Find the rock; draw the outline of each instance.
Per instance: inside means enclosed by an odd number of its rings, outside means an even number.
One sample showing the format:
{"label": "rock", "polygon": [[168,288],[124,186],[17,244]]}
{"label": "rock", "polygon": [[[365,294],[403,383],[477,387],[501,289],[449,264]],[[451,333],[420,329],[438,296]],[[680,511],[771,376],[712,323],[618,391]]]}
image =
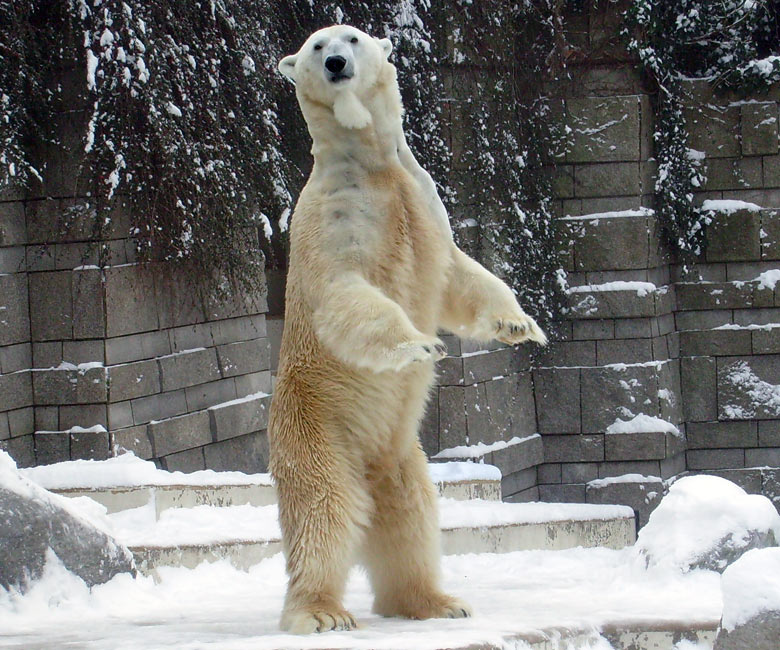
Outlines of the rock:
{"label": "rock", "polygon": [[753,550],[746,553],[731,566],[727,568],[722,577],[723,606],[723,616],[713,650],[777,650],[780,633],[780,549],[774,548]]}
{"label": "rock", "polygon": [[696,569],[707,569],[721,572],[751,549],[777,546],[780,535],[780,516],[768,498],[758,495],[749,495],[735,483],[719,477],[702,475],[686,477],[674,483],[666,496],[652,513],[646,526],[640,531],[635,549],[646,559],[648,565],[667,566],[685,572]]}
{"label": "rock", "polygon": [[42,574],[50,549],[68,570],[80,577],[89,586],[106,582],[119,573],[128,572],[135,573],[132,556],[129,550],[73,508],[66,498],[54,495],[21,476],[9,455],[0,451],[0,575],[0,586],[6,589],[15,588],[24,591]]}

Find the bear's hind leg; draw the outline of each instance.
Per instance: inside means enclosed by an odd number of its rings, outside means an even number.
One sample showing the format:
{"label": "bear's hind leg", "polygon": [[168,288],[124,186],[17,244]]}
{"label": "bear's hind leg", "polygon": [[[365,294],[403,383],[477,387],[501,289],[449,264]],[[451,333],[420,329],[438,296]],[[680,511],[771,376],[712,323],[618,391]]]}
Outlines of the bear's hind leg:
{"label": "bear's hind leg", "polygon": [[344,472],[334,471],[334,467],[320,467],[319,472],[309,467],[315,475],[301,476],[290,482],[276,477],[279,497],[279,509],[287,562],[288,586],[280,624],[281,629],[292,633],[303,634],[333,630],[348,630],[356,627],[355,618],[342,606],[342,596],[353,558],[368,520],[368,499],[365,489]]}
{"label": "bear's hind leg", "polygon": [[440,534],[438,522],[437,495],[428,473],[426,457],[417,445],[408,456],[401,461],[396,471],[374,483],[371,488],[375,506],[374,513],[364,544],[363,557],[375,594],[373,612],[385,616],[400,616],[414,619],[467,617],[471,615],[471,608],[461,600],[443,593],[440,588]]}

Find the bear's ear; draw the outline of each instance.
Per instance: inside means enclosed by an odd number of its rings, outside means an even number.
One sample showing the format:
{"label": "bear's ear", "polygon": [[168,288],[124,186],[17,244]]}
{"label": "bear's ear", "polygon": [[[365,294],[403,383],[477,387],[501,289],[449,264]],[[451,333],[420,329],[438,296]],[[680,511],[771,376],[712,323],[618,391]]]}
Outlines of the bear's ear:
{"label": "bear's ear", "polygon": [[388,59],[392,51],[393,47],[392,43],[387,37],[382,39],[377,39],[377,41],[384,54],[385,59]]}
{"label": "bear's ear", "polygon": [[291,80],[295,81],[295,66],[297,59],[297,54],[289,55],[285,57],[279,62],[278,67],[279,71],[284,75],[291,79]]}

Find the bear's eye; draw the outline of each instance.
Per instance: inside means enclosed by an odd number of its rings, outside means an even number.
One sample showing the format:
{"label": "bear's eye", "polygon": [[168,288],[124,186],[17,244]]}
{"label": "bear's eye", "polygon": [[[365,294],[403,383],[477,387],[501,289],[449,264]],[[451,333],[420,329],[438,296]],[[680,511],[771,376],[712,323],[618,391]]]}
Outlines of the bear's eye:
{"label": "bear's eye", "polygon": [[317,51],[322,49],[322,45],[318,43],[314,45],[314,50]]}
{"label": "bear's eye", "polygon": [[350,39],[350,42],[354,44],[358,42],[358,38],[354,36]]}

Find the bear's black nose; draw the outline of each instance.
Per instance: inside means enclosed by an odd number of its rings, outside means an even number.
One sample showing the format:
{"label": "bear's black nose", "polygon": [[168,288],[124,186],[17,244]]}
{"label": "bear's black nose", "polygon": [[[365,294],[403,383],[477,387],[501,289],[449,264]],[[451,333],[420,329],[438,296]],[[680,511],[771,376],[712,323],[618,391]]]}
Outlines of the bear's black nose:
{"label": "bear's black nose", "polygon": [[344,68],[346,64],[346,60],[344,57],[336,55],[327,57],[325,61],[325,66],[328,71],[332,73],[337,73],[341,72]]}

